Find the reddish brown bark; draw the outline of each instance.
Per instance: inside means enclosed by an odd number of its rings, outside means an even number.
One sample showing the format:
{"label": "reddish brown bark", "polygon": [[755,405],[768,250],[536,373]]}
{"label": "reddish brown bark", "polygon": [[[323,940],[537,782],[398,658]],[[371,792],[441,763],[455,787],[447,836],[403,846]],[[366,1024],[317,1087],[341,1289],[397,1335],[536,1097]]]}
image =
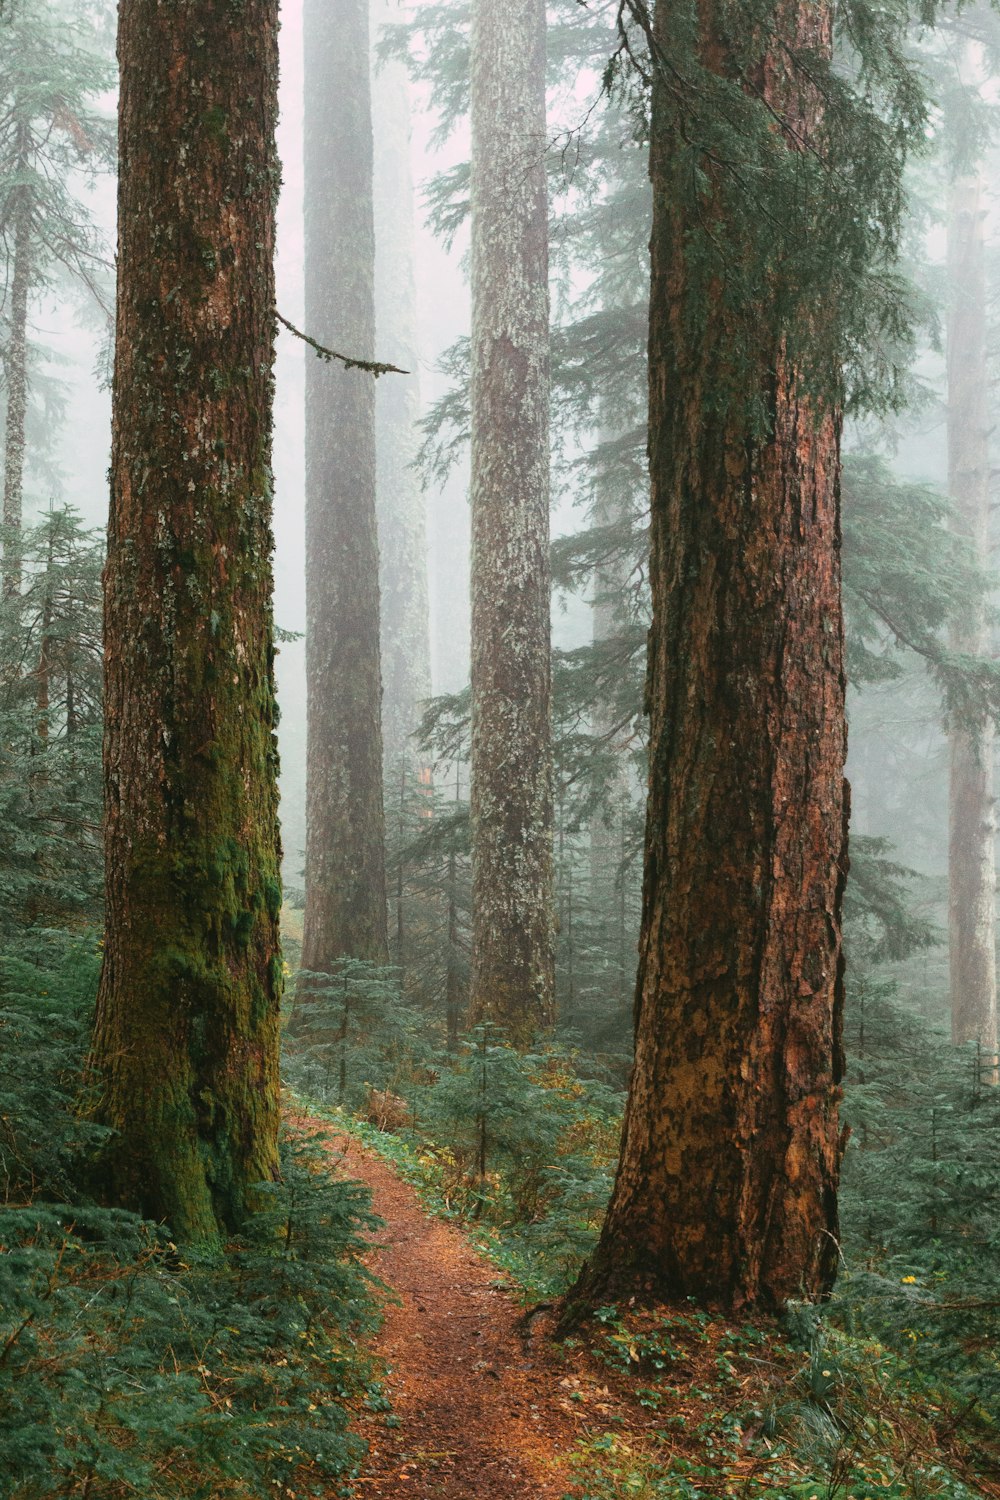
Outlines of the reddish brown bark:
{"label": "reddish brown bark", "polygon": [[[691,252],[680,163],[683,152],[661,75],[655,85],[652,172],[654,188],[650,346],[651,575],[653,602],[648,684],[651,740],[643,915],[636,1003],[636,1058],[626,1112],[620,1168],[600,1245],[578,1291],[588,1299],[631,1292],[692,1297],[729,1308],[777,1307],[793,1296],[822,1294],[836,1269],[842,968],[840,926],[846,828],[843,642],[840,596],[839,417],[835,404],[806,399],[779,328],[757,366],[733,373],[731,329],[717,299],[692,314],[688,295]],[[828,47],[830,6],[802,2],[773,7],[786,42]],[[782,56],[767,57],[760,83],[770,104],[808,130],[814,103],[788,80]],[[712,6],[702,6],[705,65],[725,69]],[[748,414],[756,396],[771,412],[770,431],[757,435]],[[670,56],[670,6],[660,6],[656,21],[659,44]]]}
{"label": "reddish brown bark", "polygon": [[270,436],[272,389],[277,4],[272,0],[174,0],[122,0],[119,42],[121,70],[118,304],[113,410],[112,490],[105,602],[107,930],[92,1059],[100,1118],[113,1129],[107,1160],[110,1194],[121,1203],[169,1223],[183,1239],[212,1239],[241,1222],[257,1183],[277,1173],[280,890],[272,665]]}

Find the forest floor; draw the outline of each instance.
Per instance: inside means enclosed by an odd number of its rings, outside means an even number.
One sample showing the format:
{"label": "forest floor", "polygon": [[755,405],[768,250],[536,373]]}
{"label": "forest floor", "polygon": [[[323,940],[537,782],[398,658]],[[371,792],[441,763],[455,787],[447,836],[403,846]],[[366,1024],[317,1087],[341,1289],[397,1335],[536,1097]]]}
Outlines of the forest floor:
{"label": "forest floor", "polygon": [[770,1321],[737,1325],[690,1307],[599,1309],[586,1337],[554,1342],[551,1312],[523,1308],[515,1288],[455,1224],[430,1213],[392,1163],[352,1132],[291,1110],[288,1124],[324,1135],[331,1168],[338,1176],[368,1185],[374,1211],[383,1222],[366,1260],[382,1286],[384,1321],[371,1349],[382,1372],[386,1411],[356,1410],[354,1426],[369,1448],[352,1493],[362,1500],[618,1500],[626,1494],[647,1497],[737,1496],[759,1500],[911,1500],[915,1497],[1000,1497],[993,1430],[973,1422],[935,1390],[916,1390],[901,1378],[900,1362],[877,1345],[831,1330],[816,1348],[795,1348]]}
{"label": "forest floor", "polygon": [[396,1295],[385,1297],[384,1324],[374,1351],[384,1364],[391,1415],[367,1418],[363,1433],[370,1445],[366,1467],[357,1483],[359,1497],[430,1500],[559,1500],[573,1491],[571,1461],[578,1442],[613,1430],[616,1436],[646,1424],[646,1413],[611,1390],[607,1375],[578,1350],[558,1351],[548,1340],[544,1317],[526,1317],[496,1271],[477,1253],[459,1229],[424,1212],[412,1187],[400,1181],[390,1166],[350,1136],[334,1136],[328,1149],[337,1172],[371,1187],[374,1211],[386,1222],[370,1259],[370,1268]]}

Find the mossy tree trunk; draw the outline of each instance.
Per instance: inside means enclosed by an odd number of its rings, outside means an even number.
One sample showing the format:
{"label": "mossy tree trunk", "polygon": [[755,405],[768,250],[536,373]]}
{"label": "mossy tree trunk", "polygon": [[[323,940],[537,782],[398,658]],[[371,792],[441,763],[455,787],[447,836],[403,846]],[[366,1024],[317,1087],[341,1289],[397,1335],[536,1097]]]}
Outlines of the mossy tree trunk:
{"label": "mossy tree trunk", "polygon": [[[12,251],[10,274],[10,332],[5,362],[7,393],[4,458],[3,519],[5,531],[2,582],[3,597],[17,596],[21,587],[20,543],[23,518],[23,500],[28,394],[28,359],[27,318],[31,276],[33,197],[31,185],[22,180],[11,190],[3,217],[10,228]],[[29,126],[23,122],[19,127],[15,162],[25,177],[29,168]]]}
{"label": "mossy tree trunk", "polygon": [[[327,973],[342,956],[386,962],[388,953],[382,751],[378,550],[376,526],[375,386],[368,372],[309,360],[306,378],[306,549],[307,791],[306,892],[302,964],[306,971]],[[305,67],[305,301],[307,330],[324,343],[370,359],[374,353],[374,278],[373,167],[368,0],[307,0],[304,11]]]}
{"label": "mossy tree trunk", "polygon": [[[846,821],[843,637],[840,596],[839,417],[834,398],[806,397],[779,327],[757,363],[737,369],[726,305],[703,280],[707,304],[692,311],[687,146],[673,122],[669,80],[658,67],[654,94],[651,169],[654,192],[650,343],[651,577],[653,604],[649,657],[650,769],[640,961],[635,1004],[636,1048],[618,1174],[600,1244],[575,1293],[585,1303],[628,1295],[684,1298],[732,1309],[780,1307],[787,1299],[824,1293],[836,1270],[842,972],[840,932]],[[788,124],[785,141],[808,142],[817,105],[807,88],[787,82],[793,52],[830,47],[830,6],[800,1],[776,4],[765,19],[776,36],[752,85]],[[716,6],[700,11],[702,65],[724,72],[727,62]],[[674,56],[676,8],[660,5],[654,23],[663,58]],[[769,431],[750,421],[756,393],[769,403]],[[706,219],[723,210],[709,196]]]}
{"label": "mossy tree trunk", "polygon": [[471,1024],[494,1021],[520,1046],[554,1020],[554,931],[549,529],[549,321],[546,165],[546,22],[544,0],[474,0],[472,16],[471,126],[472,286],[471,396],[472,610],[472,848],[473,882]]}
{"label": "mossy tree trunk", "polygon": [[[391,348],[393,361],[411,373],[379,380],[376,391],[377,506],[380,565],[382,700],[382,726],[385,767],[397,779],[401,761],[416,763],[418,757],[412,737],[431,689],[426,504],[422,483],[413,466],[417,454],[420,395],[415,268],[414,190],[410,154],[409,78],[404,64],[394,61],[376,66],[373,73],[375,269],[376,334],[378,347]],[[399,22],[401,12],[394,0],[372,0],[373,37],[384,23]]]}
{"label": "mossy tree trunk", "polygon": [[[949,818],[949,950],[952,1036],[956,1043],[978,1042],[990,1058],[997,1052],[997,990],[996,973],[994,735],[992,720],[985,712],[974,722],[955,723],[950,732]],[[947,330],[949,491],[954,505],[954,528],[970,542],[980,567],[990,567],[990,418],[986,339],[988,326],[983,223],[985,204],[981,173],[960,174],[950,186],[948,246],[950,301]],[[991,652],[990,628],[985,603],[979,603],[952,635],[953,650],[983,657]]]}
{"label": "mossy tree trunk", "polygon": [[279,1006],[282,981],[271,599],[271,453],[274,213],[278,176],[275,149],[277,0],[122,1],[119,26],[121,81],[117,340],[113,396],[112,488],[105,603],[107,928],[92,1055],[99,1118],[116,1132],[107,1149],[108,1186],[113,1199],[170,1225],[184,1241],[214,1241],[244,1219],[256,1184],[277,1174]]}

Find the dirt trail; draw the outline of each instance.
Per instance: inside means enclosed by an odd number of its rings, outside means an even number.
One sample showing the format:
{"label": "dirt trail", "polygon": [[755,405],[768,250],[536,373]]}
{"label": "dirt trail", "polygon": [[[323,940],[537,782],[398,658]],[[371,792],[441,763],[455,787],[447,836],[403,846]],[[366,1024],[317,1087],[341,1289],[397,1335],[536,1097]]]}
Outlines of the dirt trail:
{"label": "dirt trail", "polygon": [[542,1336],[524,1330],[518,1306],[500,1284],[497,1271],[480,1258],[457,1229],[424,1213],[412,1188],[401,1182],[384,1162],[353,1139],[339,1137],[331,1154],[340,1174],[366,1182],[372,1188],[374,1209],[386,1222],[372,1258],[372,1269],[401,1297],[401,1305],[389,1304],[376,1350],[388,1366],[388,1387],[396,1428],[374,1419],[364,1432],[371,1449],[357,1492],[360,1497],[423,1500],[560,1500],[572,1486],[566,1461],[578,1437],[632,1424],[598,1374],[561,1363]]}

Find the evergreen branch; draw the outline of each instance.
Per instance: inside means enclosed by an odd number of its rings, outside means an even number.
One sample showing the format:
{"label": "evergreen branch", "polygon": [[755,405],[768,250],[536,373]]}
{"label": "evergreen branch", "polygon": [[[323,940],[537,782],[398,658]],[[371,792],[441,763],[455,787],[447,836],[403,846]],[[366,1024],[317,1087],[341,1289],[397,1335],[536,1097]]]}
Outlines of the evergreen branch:
{"label": "evergreen branch", "polygon": [[340,362],[346,370],[357,368],[372,374],[376,378],[387,373],[396,373],[404,375],[412,373],[394,365],[346,355],[326,347],[298,328],[285,318],[275,309],[275,316],[278,323],[314,350],[318,358],[327,363]]}

